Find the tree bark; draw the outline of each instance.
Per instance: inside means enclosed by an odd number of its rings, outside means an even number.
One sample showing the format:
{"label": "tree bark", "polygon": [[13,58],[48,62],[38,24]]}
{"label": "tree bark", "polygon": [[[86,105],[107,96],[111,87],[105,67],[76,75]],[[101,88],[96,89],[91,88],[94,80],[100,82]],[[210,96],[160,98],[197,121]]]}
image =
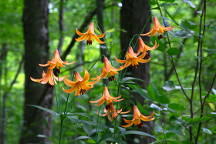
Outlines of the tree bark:
{"label": "tree bark", "polygon": [[51,130],[50,125],[51,127],[51,118],[49,114],[44,111],[38,110],[32,107],[31,105],[36,105],[43,94],[44,98],[40,106],[48,108],[51,108],[52,104],[52,91],[51,87],[44,95],[45,88],[47,87],[41,84],[35,83],[30,80],[30,76],[36,78],[40,78],[42,73],[42,68],[37,65],[41,63],[46,63],[48,59],[48,53],[49,49],[48,42],[48,0],[24,0],[23,23],[25,46],[24,68],[25,72],[25,85],[24,96],[25,98],[24,105],[23,126],[20,139],[20,144],[34,144],[47,143],[50,135]]}
{"label": "tree bark", "polygon": [[[122,30],[120,35],[121,45],[121,51],[122,57],[124,56],[128,48],[130,41],[133,37],[136,34],[145,33],[149,31],[150,29],[151,20],[151,16],[149,0],[123,0],[122,2],[122,6],[120,14],[120,22],[121,28],[123,31]],[[146,88],[148,84],[150,79],[149,70],[149,63],[145,63],[147,64],[140,64],[139,66],[135,67],[131,67],[128,69],[132,75],[132,76],[143,80],[142,82],[137,82],[141,87]],[[145,144],[149,143],[153,141],[152,138],[146,137],[136,137],[137,138],[140,140],[139,144]],[[151,133],[152,129],[152,123],[145,124],[145,127],[139,130],[142,130],[148,133]],[[138,102],[142,104],[144,103],[144,99],[139,94],[135,93],[133,95],[137,102]],[[135,137],[132,136],[128,137],[127,138],[127,142],[130,143],[135,143],[134,140]],[[146,37],[142,40],[146,41],[149,41],[149,37]],[[133,43],[137,42],[137,36],[133,41]],[[136,52],[137,48],[138,47],[133,47]]]}

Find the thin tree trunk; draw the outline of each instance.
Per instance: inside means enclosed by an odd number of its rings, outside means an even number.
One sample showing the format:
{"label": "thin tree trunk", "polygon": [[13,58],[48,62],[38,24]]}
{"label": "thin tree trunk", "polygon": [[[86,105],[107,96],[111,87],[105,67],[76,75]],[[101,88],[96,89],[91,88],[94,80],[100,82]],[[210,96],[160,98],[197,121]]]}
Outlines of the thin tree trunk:
{"label": "thin tree trunk", "polygon": [[[136,34],[145,33],[149,31],[150,29],[151,16],[149,0],[123,0],[122,5],[120,16],[121,29],[123,29],[120,36],[121,40],[121,48],[122,56],[124,56],[128,48],[130,41],[133,37]],[[141,64],[137,67],[133,67],[129,68],[129,70],[132,74],[133,77],[136,77],[143,80],[142,82],[137,82],[141,87],[146,88],[148,84],[150,79],[149,72],[149,63],[145,64]],[[145,144],[149,143],[153,141],[152,138],[146,137],[136,137],[140,140],[139,144]],[[142,130],[148,133],[151,133],[152,129],[152,123],[145,123],[145,127],[139,130]],[[135,93],[133,95],[137,102],[141,103],[142,104],[144,103],[144,99],[139,94]],[[127,138],[127,142],[130,143],[136,143],[134,142],[134,138],[135,137],[131,136]],[[145,37],[144,41],[149,41],[149,37]],[[137,42],[137,36],[133,41],[134,43]],[[134,50],[138,49],[134,46]]]}
{"label": "thin tree trunk", "polygon": [[20,139],[20,144],[28,144],[33,143],[38,144],[42,143],[43,144],[48,142],[48,137],[50,136],[51,128],[51,117],[47,112],[35,109],[30,105],[37,105],[39,100],[43,94],[44,97],[41,103],[41,107],[51,108],[52,104],[52,91],[51,87],[45,94],[43,93],[47,87],[44,85],[32,82],[29,78],[31,76],[35,78],[40,78],[42,73],[42,68],[37,65],[41,63],[46,63],[48,59],[48,53],[49,49],[48,44],[48,0],[24,0],[23,25],[24,30],[25,48],[24,68],[25,72],[25,89],[24,94],[25,98],[24,105],[23,126]]}
{"label": "thin tree trunk", "polygon": [[[0,119],[0,144],[5,144],[6,140],[6,134],[5,130],[6,124],[6,98],[4,94],[4,90],[2,88],[0,91],[1,97],[1,101],[0,105],[1,110],[0,115],[1,116]],[[6,73],[6,68],[7,69],[5,62],[6,64],[6,60],[8,51],[7,44],[5,43],[3,44],[2,45],[2,46],[0,58],[0,82],[1,80],[0,87],[1,87],[3,75],[3,73]],[[3,71],[4,69],[5,71]]]}
{"label": "thin tree trunk", "polygon": [[64,0],[60,0],[59,5],[59,37],[58,48],[60,52],[61,50],[63,45],[64,39]]}

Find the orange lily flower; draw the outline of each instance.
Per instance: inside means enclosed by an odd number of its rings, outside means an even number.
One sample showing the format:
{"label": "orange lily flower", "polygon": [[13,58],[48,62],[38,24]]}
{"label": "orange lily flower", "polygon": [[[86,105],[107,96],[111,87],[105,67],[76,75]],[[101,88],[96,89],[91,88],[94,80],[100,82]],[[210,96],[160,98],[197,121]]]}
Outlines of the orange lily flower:
{"label": "orange lily flower", "polygon": [[90,45],[92,44],[92,40],[96,40],[98,43],[102,44],[106,43],[100,40],[100,38],[102,38],[106,35],[104,34],[96,35],[94,32],[94,26],[93,22],[89,24],[89,27],[87,31],[88,32],[82,33],[76,29],[76,34],[80,36],[80,37],[76,39],[76,41],[80,41],[87,40],[87,44],[91,44]]}
{"label": "orange lily flower", "polygon": [[117,108],[115,108],[113,103],[109,103],[109,105],[108,103],[104,109],[104,114],[101,115],[103,116],[107,116],[110,121],[111,121],[116,118],[119,114],[125,114],[130,112],[131,111],[122,112],[122,109],[118,110],[115,109]]}
{"label": "orange lily flower", "polygon": [[93,88],[93,86],[98,80],[93,81],[89,82],[90,77],[90,73],[89,75],[88,71],[85,70],[84,78],[82,78],[78,72],[75,72],[75,81],[72,81],[68,79],[64,79],[64,83],[68,86],[72,88],[68,89],[64,89],[64,92],[69,93],[75,92],[75,96],[83,95],[86,91],[92,88]]}
{"label": "orange lily flower", "polygon": [[120,63],[124,63],[125,64],[118,69],[121,70],[129,66],[135,66],[139,64],[140,63],[146,63],[150,61],[150,57],[149,59],[142,59],[146,56],[147,52],[145,50],[140,56],[139,53],[136,53],[134,52],[132,47],[130,46],[128,49],[127,53],[126,54],[126,59],[124,60],[117,59],[115,56],[116,61]]}
{"label": "orange lily flower", "polygon": [[164,32],[169,31],[173,29],[173,27],[166,27],[162,26],[156,17],[154,17],[153,20],[154,25],[151,30],[147,33],[143,34],[139,34],[142,36],[154,36],[158,33],[160,35],[162,35]]}
{"label": "orange lily flower", "polygon": [[43,71],[42,76],[42,78],[37,79],[30,77],[31,80],[35,82],[37,82],[43,84],[47,84],[47,83],[51,85],[52,86],[56,84],[57,82],[55,81],[61,81],[65,78],[64,77],[60,77],[60,78],[54,75],[53,70],[54,69],[48,69],[46,73]]}
{"label": "orange lily flower", "polygon": [[108,78],[110,81],[115,79],[114,76],[115,75],[117,74],[119,70],[118,69],[113,67],[107,57],[104,57],[104,67],[103,67],[101,75],[98,77],[103,78],[104,78],[108,76]]}
{"label": "orange lily flower", "polygon": [[107,104],[114,102],[112,101],[117,102],[124,100],[122,99],[118,99],[122,97],[121,96],[115,97],[113,97],[110,95],[107,87],[104,87],[104,89],[103,96],[99,99],[95,101],[88,101],[91,103],[97,103],[98,106],[102,105],[105,101]]}
{"label": "orange lily flower", "polygon": [[153,47],[151,47],[145,44],[141,37],[139,37],[138,40],[138,53],[142,53],[143,52],[152,50],[156,49],[159,45],[160,44],[157,44],[156,40]]}
{"label": "orange lily flower", "polygon": [[38,65],[44,67],[49,66],[49,69],[54,69],[55,68],[60,69],[60,67],[64,67],[64,65],[72,64],[74,62],[70,63],[66,61],[65,62],[61,60],[60,55],[58,49],[56,49],[54,53],[54,56],[51,61],[49,61],[45,64],[40,64]]}
{"label": "orange lily flower", "polygon": [[151,121],[155,119],[153,116],[154,116],[154,114],[153,112],[150,116],[146,116],[142,115],[137,107],[137,106],[134,105],[133,110],[134,111],[133,118],[134,119],[130,120],[123,119],[125,123],[127,123],[126,125],[122,125],[122,127],[129,127],[133,125],[133,124],[136,125],[140,126],[142,125],[142,121]]}

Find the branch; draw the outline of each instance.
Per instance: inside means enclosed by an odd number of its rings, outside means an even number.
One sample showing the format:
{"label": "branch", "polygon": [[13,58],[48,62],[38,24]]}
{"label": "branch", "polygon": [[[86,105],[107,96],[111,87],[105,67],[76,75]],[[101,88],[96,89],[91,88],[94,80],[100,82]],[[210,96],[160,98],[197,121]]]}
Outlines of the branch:
{"label": "branch", "polygon": [[[88,13],[88,14],[85,18],[84,22],[82,24],[79,28],[80,31],[83,31],[88,25],[91,21],[93,17],[96,13],[96,7],[95,9]],[[77,34],[75,33],[72,38],[70,43],[67,47],[63,54],[62,55],[62,60],[65,60],[67,56],[70,52],[76,41],[75,39],[77,38]]]}

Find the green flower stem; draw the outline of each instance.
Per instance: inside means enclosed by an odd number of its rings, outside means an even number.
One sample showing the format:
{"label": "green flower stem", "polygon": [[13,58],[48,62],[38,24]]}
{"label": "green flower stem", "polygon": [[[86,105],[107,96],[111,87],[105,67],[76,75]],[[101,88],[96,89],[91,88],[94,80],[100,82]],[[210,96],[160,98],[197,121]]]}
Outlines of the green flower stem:
{"label": "green flower stem", "polygon": [[61,120],[60,125],[59,138],[59,144],[61,144],[62,135],[63,129],[63,123],[65,119],[67,114],[66,114],[69,97],[69,94],[68,94],[65,107],[64,112],[60,114],[60,122]]}

